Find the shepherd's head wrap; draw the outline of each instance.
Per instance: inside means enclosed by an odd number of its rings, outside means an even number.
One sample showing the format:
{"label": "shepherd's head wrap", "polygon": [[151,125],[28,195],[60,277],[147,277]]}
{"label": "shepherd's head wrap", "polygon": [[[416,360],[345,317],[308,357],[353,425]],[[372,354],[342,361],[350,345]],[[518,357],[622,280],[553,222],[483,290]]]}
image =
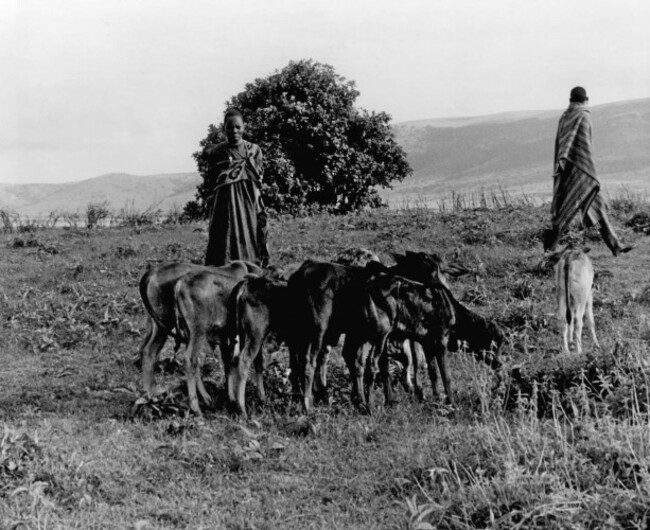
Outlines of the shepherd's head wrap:
{"label": "shepherd's head wrap", "polygon": [[572,89],[570,93],[570,102],[574,102],[583,103],[588,99],[586,91],[583,87],[577,86]]}

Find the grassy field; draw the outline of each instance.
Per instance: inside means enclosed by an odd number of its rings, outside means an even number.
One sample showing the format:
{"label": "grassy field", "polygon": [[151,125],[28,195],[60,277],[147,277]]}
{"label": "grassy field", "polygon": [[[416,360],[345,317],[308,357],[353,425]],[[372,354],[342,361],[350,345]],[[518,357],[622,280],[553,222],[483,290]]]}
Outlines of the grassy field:
{"label": "grassy field", "polygon": [[[132,411],[140,391],[139,373],[132,364],[144,332],[144,317],[136,284],[148,266],[171,260],[201,261],[207,240],[203,226],[178,224],[115,228],[31,230],[0,234],[0,521],[5,529],[103,528],[163,529],[170,528],[345,528],[456,529],[479,528],[646,528],[650,523],[650,347],[650,280],[647,267],[650,239],[623,224],[637,214],[643,229],[649,205],[622,199],[615,204],[616,220],[625,241],[637,244],[635,251],[613,259],[592,232],[572,231],[571,238],[588,242],[598,275],[594,309],[602,351],[594,351],[587,336],[584,355],[561,355],[552,274],[535,269],[542,255],[539,235],[547,218],[547,208],[524,206],[476,209],[379,211],[341,217],[321,216],[273,221],[271,239],[274,261],[282,265],[312,257],[329,258],[347,246],[364,246],[390,261],[390,251],[427,250],[457,259],[476,272],[454,282],[451,290],[471,308],[506,325],[510,338],[501,384],[490,370],[467,353],[449,354],[455,407],[433,404],[430,395],[421,403],[398,390],[398,404],[385,409],[378,388],[372,416],[361,416],[350,404],[347,374],[340,356],[332,355],[333,401],[306,418],[288,396],[286,351],[269,353],[266,372],[270,403],[258,403],[249,388],[251,421],[239,422],[217,406],[200,422],[184,413],[182,377],[168,344],[157,382],[169,392],[155,404]],[[209,388],[218,393],[223,377],[218,359],[208,356]]]}

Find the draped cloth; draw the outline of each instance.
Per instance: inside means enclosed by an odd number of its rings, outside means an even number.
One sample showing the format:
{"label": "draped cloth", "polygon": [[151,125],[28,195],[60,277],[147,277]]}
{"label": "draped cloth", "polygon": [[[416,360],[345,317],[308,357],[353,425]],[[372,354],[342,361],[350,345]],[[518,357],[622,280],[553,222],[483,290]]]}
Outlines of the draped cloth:
{"label": "draped cloth", "polygon": [[260,183],[263,172],[263,155],[258,145],[243,140],[239,145],[233,146],[225,142],[213,146],[207,153],[210,165],[216,175],[214,193],[210,218],[209,237],[205,261],[205,265],[220,266],[234,260],[244,260],[263,265],[267,265],[269,256],[266,238],[267,234],[266,215],[260,193]]}
{"label": "draped cloth", "polygon": [[551,211],[553,219],[553,226],[560,235],[580,210],[583,214],[583,223],[587,226],[594,226],[602,221],[607,222],[607,205],[600,193],[600,184],[597,179],[592,150],[591,133],[592,129],[590,112],[586,105],[574,102],[570,104],[560,119],[556,136],[554,166],[554,191]]}

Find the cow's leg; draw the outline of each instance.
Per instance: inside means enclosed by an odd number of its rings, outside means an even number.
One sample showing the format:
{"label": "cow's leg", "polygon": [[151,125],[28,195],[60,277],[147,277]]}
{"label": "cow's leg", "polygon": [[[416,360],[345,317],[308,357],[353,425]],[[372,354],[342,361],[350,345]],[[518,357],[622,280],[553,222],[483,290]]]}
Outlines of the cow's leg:
{"label": "cow's leg", "polygon": [[159,353],[162,349],[167,339],[167,332],[151,319],[148,327],[150,332],[147,335],[146,340],[143,344],[140,351],[143,386],[146,393],[150,396],[154,389],[154,374],[155,366]]}
{"label": "cow's leg", "polygon": [[385,403],[388,407],[394,402],[393,395],[392,382],[389,367],[388,353],[386,350],[387,337],[383,336],[377,343],[375,348],[379,351],[374,354],[379,356],[379,368],[384,387]]}
{"label": "cow's leg", "polygon": [[245,392],[252,355],[251,352],[255,350],[249,341],[245,341],[240,351],[232,357],[228,372],[227,385],[229,402],[235,409],[239,413],[244,417],[247,417],[245,402]]}
{"label": "cow's leg", "polygon": [[[364,341],[357,350],[356,362],[357,380],[357,399],[360,411],[370,414],[370,394],[374,385],[374,367],[368,365],[373,363],[372,357],[374,353],[372,344]],[[367,380],[364,386],[364,376]]]}
{"label": "cow's leg", "polygon": [[411,357],[413,377],[414,392],[416,397],[420,400],[423,400],[423,395],[422,384],[420,378],[419,369],[420,365],[420,361],[424,356],[421,344],[414,341],[410,341],[411,351]]}
{"label": "cow's leg", "polygon": [[435,357],[443,384],[447,404],[451,404],[452,402],[451,390],[446,367],[446,354],[448,337],[444,337],[435,343]]}
{"label": "cow's leg", "polygon": [[187,388],[190,408],[194,413],[200,416],[201,414],[200,408],[197,395],[196,384],[196,372],[194,368],[194,364],[191,353],[188,350],[184,355],[184,361],[185,367]]}
{"label": "cow's leg", "polygon": [[374,387],[376,375],[379,371],[379,361],[378,350],[376,346],[371,348],[370,353],[366,355],[366,360],[364,374],[364,394],[367,407],[371,408],[372,394]]}
{"label": "cow's leg", "polygon": [[409,393],[413,393],[414,389],[413,382],[413,354],[409,340],[404,340],[402,344],[402,349],[405,361],[404,364],[404,372],[402,381],[405,391]]}
{"label": "cow's leg", "polygon": [[239,340],[237,337],[231,337],[226,334],[221,334],[218,339],[219,348],[222,362],[222,366],[224,375],[224,379],[227,376],[230,363],[234,352],[236,347]]}
{"label": "cow's leg", "polygon": [[314,394],[317,401],[328,402],[327,372],[329,355],[331,351],[331,345],[325,344],[321,349],[318,355],[314,389]]}
{"label": "cow's leg", "polygon": [[303,405],[306,412],[310,412],[313,404],[313,392],[314,380],[319,353],[323,347],[323,341],[325,333],[324,330],[319,330],[314,339],[309,344],[304,356],[303,399]]}
{"label": "cow's leg", "polygon": [[304,374],[303,361],[306,355],[307,343],[303,336],[291,338],[288,342],[290,371],[289,378],[292,389],[293,398],[296,402],[303,393],[302,385],[303,375]]}
{"label": "cow's leg", "polygon": [[427,343],[425,347],[425,357],[430,380],[432,389],[432,394],[435,401],[438,397],[437,382],[438,376],[437,367],[436,352],[436,348],[435,344],[431,344]]}
{"label": "cow's leg", "polygon": [[364,344],[359,338],[352,334],[347,334],[345,340],[342,354],[349,371],[352,385],[351,395],[352,401],[356,403],[360,408],[365,409],[366,406],[364,394],[364,386],[363,381],[366,364],[366,358],[367,352],[365,352]]}
{"label": "cow's leg", "polygon": [[[204,364],[205,356],[201,350],[198,361],[195,365],[195,374],[197,385],[198,392],[201,397],[207,405],[212,405],[212,399],[210,395],[206,389],[203,382],[202,375],[202,368]],[[210,347],[213,354],[214,354],[214,348]],[[219,347],[222,348],[221,344]]]}
{"label": "cow's leg", "polygon": [[[218,347],[222,359],[230,359],[234,346],[234,342],[230,341],[226,336],[208,337],[201,333],[197,345],[199,348],[196,352],[198,356],[195,366],[195,376],[197,387],[199,394],[206,404],[212,405],[212,398],[206,389],[203,382],[202,375],[202,369],[205,360],[204,347],[209,344],[210,352],[214,357],[216,348]],[[224,368],[224,386],[226,386],[225,380],[226,378],[226,368]]]}
{"label": "cow's leg", "polygon": [[241,356],[245,354],[246,344],[242,338],[241,338],[235,342],[232,356],[226,376],[226,391],[228,402],[235,412],[243,415],[244,412],[238,403],[238,390],[240,382],[240,365],[244,362]]}
{"label": "cow's leg", "polygon": [[[565,287],[561,278],[558,274],[558,286],[557,291],[558,309],[558,313],[562,328],[562,334],[563,340],[562,345],[563,353],[568,354],[569,352],[569,337],[570,339],[569,331],[570,315],[567,314],[569,309],[567,306]],[[567,315],[569,318],[567,321]]]}
{"label": "cow's leg", "polygon": [[246,344],[243,337],[237,337],[233,342],[231,358],[228,369],[226,373],[226,387],[228,399],[234,398],[234,394],[230,394],[231,386],[231,377],[233,383],[236,383],[235,375],[239,365],[241,356]]}
{"label": "cow's leg", "polygon": [[142,361],[145,349],[150,341],[152,337],[153,333],[153,320],[151,317],[147,317],[146,325],[146,329],[144,338],[138,350],[137,355],[133,362],[135,367],[140,370],[142,369]]}
{"label": "cow's leg", "polygon": [[568,324],[568,328],[567,332],[568,336],[569,350],[572,345],[575,346],[575,338],[576,316],[576,312],[575,307],[569,309],[570,312]]}
{"label": "cow's leg", "polygon": [[575,337],[576,353],[581,354],[582,352],[582,340],[583,322],[585,310],[586,308],[584,303],[580,303],[576,308],[574,319],[575,323]]}
{"label": "cow's leg", "polygon": [[210,395],[204,385],[202,378],[201,370],[203,364],[202,359],[196,366],[195,370],[196,370],[195,374],[198,392],[201,397],[207,405],[212,405],[212,399]]}
{"label": "cow's leg", "polygon": [[572,330],[572,327],[569,321],[566,320],[566,315],[562,319],[563,333],[563,351],[566,355],[570,352],[569,343],[570,334]]}
{"label": "cow's leg", "polygon": [[266,395],[264,383],[264,374],[265,364],[263,343],[265,339],[262,339],[256,346],[252,346],[254,367],[255,367],[255,383],[257,390],[258,397],[262,402],[266,402]]}
{"label": "cow's leg", "polygon": [[591,333],[594,345],[597,348],[601,348],[596,336],[595,325],[593,310],[593,299],[591,293],[587,300],[586,309],[587,324]]}
{"label": "cow's leg", "polygon": [[356,360],[357,350],[360,345],[352,333],[345,335],[345,339],[342,351],[342,356],[348,369],[353,389],[352,394],[354,395],[356,388]]}
{"label": "cow's leg", "polygon": [[206,392],[200,379],[201,360],[202,354],[202,345],[206,342],[203,334],[199,331],[190,334],[190,338],[184,356],[190,409],[199,416],[202,415],[199,404],[197,393],[197,383],[202,392]]}

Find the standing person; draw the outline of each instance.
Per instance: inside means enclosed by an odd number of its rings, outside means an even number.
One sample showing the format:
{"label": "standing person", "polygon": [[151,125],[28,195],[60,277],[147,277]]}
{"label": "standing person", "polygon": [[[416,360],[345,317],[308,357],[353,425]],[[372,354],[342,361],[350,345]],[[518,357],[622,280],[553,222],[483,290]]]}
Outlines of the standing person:
{"label": "standing person", "polygon": [[553,201],[551,210],[552,216],[552,229],[545,232],[544,239],[544,249],[554,251],[561,237],[579,210],[582,212],[582,219],[585,226],[597,226],[605,243],[615,256],[630,251],[633,247],[629,246],[623,247],[616,234],[607,213],[607,204],[600,191],[600,184],[597,179],[592,150],[592,125],[586,90],[579,86],[572,89],[570,93],[570,104],[561,117],[558,126],[555,144]]}
{"label": "standing person", "polygon": [[209,237],[205,261],[205,265],[220,266],[234,260],[243,260],[267,266],[269,257],[266,238],[267,234],[267,219],[260,193],[260,185],[263,172],[263,155],[259,146],[243,139],[245,125],[241,112],[236,109],[229,109],[224,115],[224,130],[227,140],[207,148],[208,160],[216,175],[209,229]]}

